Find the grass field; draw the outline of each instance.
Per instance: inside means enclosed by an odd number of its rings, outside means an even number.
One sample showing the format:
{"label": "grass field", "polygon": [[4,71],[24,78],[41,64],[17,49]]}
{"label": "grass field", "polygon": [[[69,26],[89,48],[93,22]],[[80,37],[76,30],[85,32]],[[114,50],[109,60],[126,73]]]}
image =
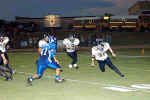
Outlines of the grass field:
{"label": "grass field", "polygon": [[[146,84],[150,85],[150,49],[145,49],[145,54],[143,57],[140,53],[140,49],[123,49],[121,50],[115,50],[117,54],[116,60],[111,57],[112,61],[120,70],[125,76],[125,78],[122,78],[113,71],[106,66],[106,72],[104,73],[100,72],[98,65],[94,67],[90,67],[90,53],[86,52],[79,52],[78,56],[78,60],[79,70],[73,69],[68,69],[68,65],[71,59],[67,57],[65,53],[61,52],[56,53],[61,65],[64,70],[60,75],[67,80],[63,83],[55,83],[54,79],[55,71],[51,69],[47,69],[44,74],[44,75],[40,80],[36,80],[33,82],[33,86],[29,87],[25,84],[27,79],[32,73],[36,73],[36,66],[35,62],[39,55],[35,52],[19,52],[9,53],[10,65],[18,71],[14,76],[14,80],[10,81],[6,81],[0,76],[0,100],[150,100],[150,89],[140,89],[132,88],[131,85],[138,84]],[[110,87],[113,86],[123,86],[130,89],[136,91],[124,92],[106,89],[103,87]]]}

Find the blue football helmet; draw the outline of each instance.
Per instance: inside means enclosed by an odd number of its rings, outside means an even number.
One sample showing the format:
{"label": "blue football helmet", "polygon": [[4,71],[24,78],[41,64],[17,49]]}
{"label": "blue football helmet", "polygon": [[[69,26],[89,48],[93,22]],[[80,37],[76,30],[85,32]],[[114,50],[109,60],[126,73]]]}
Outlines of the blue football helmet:
{"label": "blue football helmet", "polygon": [[50,35],[47,33],[46,32],[43,36],[44,39],[48,37],[48,39]]}
{"label": "blue football helmet", "polygon": [[69,37],[69,39],[72,39],[76,37],[75,34],[70,34]]}
{"label": "blue football helmet", "polygon": [[104,46],[104,42],[102,41],[98,41],[97,44],[98,45]]}
{"label": "blue football helmet", "polygon": [[5,36],[5,35],[2,31],[0,34],[0,38],[4,38]]}

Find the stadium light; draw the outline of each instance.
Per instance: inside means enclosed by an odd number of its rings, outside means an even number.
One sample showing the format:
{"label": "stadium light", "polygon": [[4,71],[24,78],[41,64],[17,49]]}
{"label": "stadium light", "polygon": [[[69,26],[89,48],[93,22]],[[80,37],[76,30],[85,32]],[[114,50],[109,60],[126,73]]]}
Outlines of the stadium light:
{"label": "stadium light", "polygon": [[49,16],[45,16],[45,26],[48,27],[60,27],[60,16],[58,15],[47,15]]}
{"label": "stadium light", "polygon": [[104,20],[108,20],[110,17],[108,16],[104,16]]}

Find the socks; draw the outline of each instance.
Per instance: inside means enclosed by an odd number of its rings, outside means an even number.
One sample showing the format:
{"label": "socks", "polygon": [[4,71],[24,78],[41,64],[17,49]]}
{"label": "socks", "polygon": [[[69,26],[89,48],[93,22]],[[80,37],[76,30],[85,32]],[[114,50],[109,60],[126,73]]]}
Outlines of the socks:
{"label": "socks", "polygon": [[61,77],[58,75],[56,75],[56,79],[59,79]]}
{"label": "socks", "polygon": [[32,77],[33,76],[29,77],[30,81],[36,80]]}

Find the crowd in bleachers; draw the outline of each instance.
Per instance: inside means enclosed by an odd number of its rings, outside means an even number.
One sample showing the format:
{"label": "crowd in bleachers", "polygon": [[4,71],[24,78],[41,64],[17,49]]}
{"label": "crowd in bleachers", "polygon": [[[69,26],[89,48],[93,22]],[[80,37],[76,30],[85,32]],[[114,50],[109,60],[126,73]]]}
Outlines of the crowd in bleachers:
{"label": "crowd in bleachers", "polygon": [[39,36],[37,35],[40,35],[37,31],[35,35],[35,32],[33,31],[34,27],[31,25],[33,24],[29,24],[29,25],[25,27],[25,24],[19,24],[15,22],[10,22],[0,21],[0,33],[3,33],[8,36],[10,40],[9,42],[10,48],[17,48],[36,47],[37,45],[38,39],[39,41]]}
{"label": "crowd in bleachers", "polygon": [[[42,34],[42,32],[38,30],[35,30],[36,27],[35,26],[33,23],[23,23],[11,22],[7,22],[0,20],[0,33],[2,33],[6,34],[9,38],[10,39],[9,44],[10,48],[18,49],[19,48],[36,48],[38,46],[38,42],[41,38]],[[86,46],[84,47],[96,45],[97,41],[101,41],[105,39],[110,41],[107,42],[111,42],[111,36],[107,37],[105,37],[101,35],[93,33],[87,35],[83,35],[79,33],[78,34],[77,32],[76,37],[79,38],[80,42],[80,46]],[[61,40],[60,35],[56,35],[56,38]],[[55,34],[57,34],[56,32]],[[69,35],[69,32],[68,33]]]}

